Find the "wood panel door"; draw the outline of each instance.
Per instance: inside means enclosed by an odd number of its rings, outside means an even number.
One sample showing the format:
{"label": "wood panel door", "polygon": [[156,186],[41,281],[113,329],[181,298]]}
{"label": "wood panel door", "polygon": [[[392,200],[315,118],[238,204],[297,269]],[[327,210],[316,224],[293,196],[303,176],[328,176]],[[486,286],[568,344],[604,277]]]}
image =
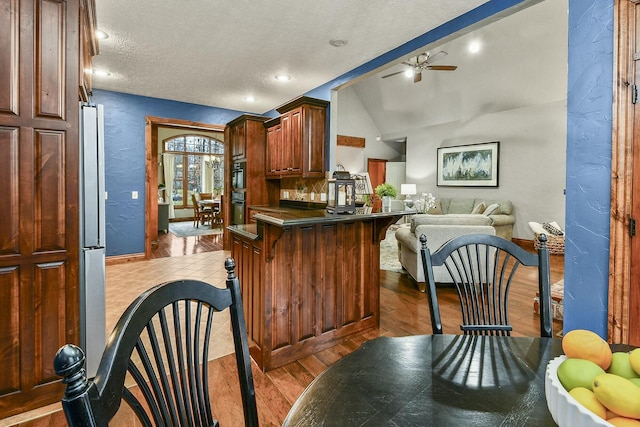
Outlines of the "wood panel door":
{"label": "wood panel door", "polygon": [[386,166],[387,160],[383,159],[378,159],[368,158],[368,172],[370,177],[372,188],[375,190],[376,187],[386,181]]}
{"label": "wood panel door", "polygon": [[53,370],[53,357],[60,346],[69,342],[79,343],[79,311],[78,280],[79,249],[78,224],[78,191],[79,51],[79,0],[0,0],[0,78],[0,192],[3,198],[3,207],[0,211],[0,355],[0,419],[60,400],[64,388]]}
{"label": "wood panel door", "polygon": [[640,0],[617,0],[614,4],[615,55],[612,148],[612,167],[610,231],[610,246],[608,308],[608,338],[610,342],[630,344],[640,346],[640,263],[640,229],[636,224],[640,218],[640,103],[637,98],[640,87]]}

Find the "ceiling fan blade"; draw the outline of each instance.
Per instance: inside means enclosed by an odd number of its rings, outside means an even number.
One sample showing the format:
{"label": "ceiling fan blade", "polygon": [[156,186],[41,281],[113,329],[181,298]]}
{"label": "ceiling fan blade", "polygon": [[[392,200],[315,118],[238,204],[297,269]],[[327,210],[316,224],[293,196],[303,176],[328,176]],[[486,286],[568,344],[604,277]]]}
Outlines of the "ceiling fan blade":
{"label": "ceiling fan blade", "polygon": [[414,74],[414,83],[420,82],[421,80],[422,75],[421,71],[419,71]]}
{"label": "ceiling fan blade", "polygon": [[382,78],[386,78],[400,74],[406,72],[403,70],[401,71],[396,72],[380,77]]}
{"label": "ceiling fan blade", "polygon": [[428,66],[425,68],[429,70],[444,71],[453,71],[457,69],[457,66],[445,65],[436,65],[434,66]]}

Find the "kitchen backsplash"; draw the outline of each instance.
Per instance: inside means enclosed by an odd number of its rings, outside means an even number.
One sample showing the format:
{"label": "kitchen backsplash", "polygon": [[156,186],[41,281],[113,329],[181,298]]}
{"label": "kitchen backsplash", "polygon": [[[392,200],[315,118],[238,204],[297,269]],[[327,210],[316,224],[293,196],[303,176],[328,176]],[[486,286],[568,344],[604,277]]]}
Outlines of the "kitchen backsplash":
{"label": "kitchen backsplash", "polygon": [[281,180],[280,185],[280,200],[290,200],[312,202],[326,203],[327,187],[327,179],[313,179],[291,178],[286,178]]}

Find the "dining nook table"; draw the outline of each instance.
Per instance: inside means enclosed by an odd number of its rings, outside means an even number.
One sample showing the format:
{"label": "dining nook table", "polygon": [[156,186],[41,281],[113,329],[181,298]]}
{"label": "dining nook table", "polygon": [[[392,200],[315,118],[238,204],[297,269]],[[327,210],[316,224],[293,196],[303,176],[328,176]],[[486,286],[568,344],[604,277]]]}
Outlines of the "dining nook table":
{"label": "dining nook table", "polygon": [[364,343],[360,348],[329,367],[308,386],[294,404],[282,426],[476,426],[533,426],[540,427],[557,425],[548,409],[545,396],[545,378],[548,361],[563,354],[560,338],[457,335],[418,335],[402,337],[380,337]]}
{"label": "dining nook table", "polygon": [[212,218],[210,224],[212,228],[216,223],[216,212],[220,212],[221,208],[221,199],[202,199],[198,201],[200,208],[205,209],[209,209],[212,213]]}

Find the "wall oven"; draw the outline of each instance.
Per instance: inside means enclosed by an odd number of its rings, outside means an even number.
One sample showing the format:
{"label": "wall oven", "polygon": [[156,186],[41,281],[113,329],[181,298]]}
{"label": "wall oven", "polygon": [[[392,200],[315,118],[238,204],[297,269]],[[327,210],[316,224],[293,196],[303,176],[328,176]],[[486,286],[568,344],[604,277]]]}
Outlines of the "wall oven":
{"label": "wall oven", "polygon": [[231,225],[238,225],[245,224],[245,193],[240,191],[232,191],[231,198]]}
{"label": "wall oven", "polygon": [[232,189],[246,189],[246,161],[242,162],[234,162],[232,170]]}

